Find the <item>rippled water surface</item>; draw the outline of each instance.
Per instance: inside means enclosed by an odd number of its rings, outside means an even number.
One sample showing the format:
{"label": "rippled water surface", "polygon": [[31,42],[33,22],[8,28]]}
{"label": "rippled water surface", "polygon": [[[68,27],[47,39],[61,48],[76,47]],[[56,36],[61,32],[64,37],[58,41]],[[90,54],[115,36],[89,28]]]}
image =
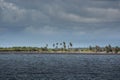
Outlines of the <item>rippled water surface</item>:
{"label": "rippled water surface", "polygon": [[0,80],[120,80],[120,55],[92,55],[74,54],[0,54]]}

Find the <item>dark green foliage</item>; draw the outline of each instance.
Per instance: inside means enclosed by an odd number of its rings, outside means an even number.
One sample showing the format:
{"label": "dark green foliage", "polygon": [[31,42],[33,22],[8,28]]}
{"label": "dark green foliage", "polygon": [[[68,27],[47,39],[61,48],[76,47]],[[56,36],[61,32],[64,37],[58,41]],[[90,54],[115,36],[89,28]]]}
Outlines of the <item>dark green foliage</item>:
{"label": "dark green foliage", "polygon": [[106,52],[108,53],[113,52],[111,45],[109,45],[105,47]]}
{"label": "dark green foliage", "polygon": [[72,49],[73,44],[70,42],[69,44]]}
{"label": "dark green foliage", "polygon": [[101,48],[97,45],[96,44],[95,51],[97,52],[101,52]]}
{"label": "dark green foliage", "polygon": [[120,49],[117,45],[114,50],[115,53],[118,53],[120,50]]}
{"label": "dark green foliage", "polygon": [[64,49],[66,49],[66,43],[64,41],[63,44]]}

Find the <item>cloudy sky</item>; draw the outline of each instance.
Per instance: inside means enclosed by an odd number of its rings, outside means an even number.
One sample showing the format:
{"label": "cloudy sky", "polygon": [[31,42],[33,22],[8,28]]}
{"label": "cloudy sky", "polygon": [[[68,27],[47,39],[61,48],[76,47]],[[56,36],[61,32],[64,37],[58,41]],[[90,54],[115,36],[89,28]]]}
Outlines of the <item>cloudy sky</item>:
{"label": "cloudy sky", "polygon": [[72,42],[74,47],[85,47],[91,45],[97,45],[104,46],[108,44],[110,44],[114,46],[120,46],[120,0],[0,0],[0,46],[44,46],[48,43],[51,47],[53,43],[60,42],[64,42],[62,41],[68,42],[66,43]]}

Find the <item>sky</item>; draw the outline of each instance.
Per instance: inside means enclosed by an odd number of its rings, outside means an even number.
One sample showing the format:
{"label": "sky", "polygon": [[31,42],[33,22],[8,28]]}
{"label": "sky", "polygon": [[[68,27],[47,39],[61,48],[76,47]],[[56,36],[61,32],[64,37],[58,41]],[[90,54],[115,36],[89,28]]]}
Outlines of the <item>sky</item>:
{"label": "sky", "polygon": [[90,45],[95,46],[93,45],[97,45],[104,46],[110,44],[113,46],[120,46],[120,0],[0,0],[0,46],[8,47],[15,46],[26,46],[41,47],[46,45],[47,43],[49,47],[52,47],[53,42],[54,43],[59,43],[65,41],[68,45],[70,41],[71,42],[73,43],[73,47],[86,47]]}

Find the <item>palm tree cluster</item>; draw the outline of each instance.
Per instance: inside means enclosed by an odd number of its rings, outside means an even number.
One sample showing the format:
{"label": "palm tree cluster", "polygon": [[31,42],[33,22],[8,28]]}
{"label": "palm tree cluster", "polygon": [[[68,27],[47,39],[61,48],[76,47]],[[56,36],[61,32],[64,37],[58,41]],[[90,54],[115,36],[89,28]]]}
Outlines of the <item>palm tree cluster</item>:
{"label": "palm tree cluster", "polygon": [[67,46],[66,42],[61,42],[59,43],[53,43],[53,49],[60,50],[64,51],[65,50],[72,48],[73,45],[70,41],[67,48]]}
{"label": "palm tree cluster", "polygon": [[104,47],[101,47],[97,45],[95,47],[89,46],[89,50],[91,51],[95,51],[96,53],[99,52],[114,53],[118,53],[120,51],[120,47],[116,46],[117,47],[113,47],[110,45],[108,45]]}

